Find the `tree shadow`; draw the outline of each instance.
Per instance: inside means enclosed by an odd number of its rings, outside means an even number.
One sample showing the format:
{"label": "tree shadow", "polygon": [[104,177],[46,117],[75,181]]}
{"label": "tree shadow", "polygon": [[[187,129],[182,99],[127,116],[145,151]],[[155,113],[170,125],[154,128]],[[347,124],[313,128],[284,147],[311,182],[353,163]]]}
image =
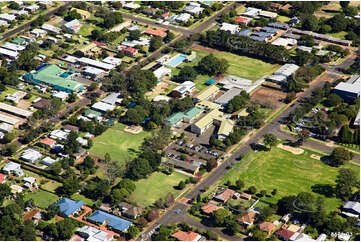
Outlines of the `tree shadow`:
{"label": "tree shadow", "polygon": [[251,143],[253,144],[250,144],[251,149],[255,151],[268,151],[268,148],[263,145],[255,143]]}
{"label": "tree shadow", "polygon": [[312,191],[319,194],[323,195],[329,198],[334,196],[335,192],[335,190],[333,186],[329,184],[316,184],[312,186],[311,187]]}

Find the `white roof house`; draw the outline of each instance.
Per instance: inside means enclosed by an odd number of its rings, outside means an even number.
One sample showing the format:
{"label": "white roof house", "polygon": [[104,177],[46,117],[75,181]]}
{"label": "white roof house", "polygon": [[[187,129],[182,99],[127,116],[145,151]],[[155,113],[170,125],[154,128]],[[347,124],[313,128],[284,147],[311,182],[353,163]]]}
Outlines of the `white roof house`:
{"label": "white roof house", "polygon": [[11,22],[16,20],[16,16],[14,15],[3,13],[4,14],[0,14],[0,19],[8,22]]}
{"label": "white roof house", "polygon": [[9,50],[18,52],[19,51],[23,51],[26,47],[21,45],[13,44],[15,43],[6,42],[6,43],[1,46],[1,47]]}
{"label": "white roof house", "polygon": [[56,160],[51,158],[51,157],[48,156],[44,158],[39,162],[42,164],[48,166],[52,165],[53,163],[57,162]]}
{"label": "white roof house", "polygon": [[198,15],[198,14],[202,13],[202,12],[204,9],[198,5],[194,5],[190,4],[184,8],[183,11],[187,12],[194,15]]}
{"label": "white roof house", "polygon": [[220,29],[220,30],[230,32],[232,34],[234,34],[240,31],[240,27],[238,25],[226,23],[222,23],[222,25]]}
{"label": "white roof house", "polygon": [[82,71],[87,74],[89,74],[93,76],[97,76],[105,72],[103,69],[96,68],[91,66],[85,66]]}
{"label": "white roof house", "polygon": [[52,32],[58,34],[61,32],[61,29],[49,24],[44,23],[41,28],[44,30],[49,31],[47,32]]}
{"label": "white roof house", "polygon": [[166,67],[162,65],[162,66],[155,70],[153,72],[155,76],[156,77],[158,78],[156,79],[160,79],[166,75],[170,76],[171,72],[171,69],[167,68]]}
{"label": "white roof house", "polygon": [[115,106],[111,105],[107,103],[101,102],[95,102],[97,103],[93,104],[91,108],[97,111],[105,112],[114,110]]}
{"label": "white roof house", "polygon": [[111,105],[115,105],[116,103],[120,103],[122,102],[122,98],[120,98],[120,93],[112,93],[108,95],[108,96],[101,100],[103,102]]}
{"label": "white roof house", "polygon": [[286,47],[289,46],[293,46],[297,45],[297,41],[296,39],[288,38],[283,38],[281,37],[272,42],[273,45]]}
{"label": "white roof house", "polygon": [[33,12],[39,10],[40,7],[38,5],[34,4],[33,4],[29,6],[24,7],[26,8],[25,9],[30,11]]}
{"label": "white roof house", "polygon": [[68,93],[61,91],[56,91],[52,93],[52,97],[58,98],[64,101],[69,95]]}
{"label": "white roof house", "polygon": [[29,14],[28,11],[22,10],[14,10],[9,13],[9,14],[16,15],[14,16],[23,15],[28,15]]}
{"label": "white roof house", "polygon": [[3,26],[8,24],[7,21],[1,20],[0,21],[0,26]]}
{"label": "white roof house", "polygon": [[259,9],[250,7],[246,9],[245,12],[242,13],[242,15],[249,17],[254,17],[258,15],[259,15],[259,13],[263,10]]}
{"label": "white roof house", "polygon": [[2,171],[8,174],[13,174],[19,177],[23,176],[24,174],[20,164],[14,162],[10,162],[6,164],[2,169]]}
{"label": "white roof house", "polygon": [[25,118],[29,118],[33,113],[30,111],[20,108],[14,106],[1,102],[0,103],[0,110],[4,111],[11,114]]}
{"label": "white roof house", "polygon": [[8,133],[12,131],[14,127],[13,125],[5,123],[0,123],[0,131],[3,132]]}
{"label": "white roof house", "polygon": [[79,138],[76,138],[76,140],[80,145],[84,146],[88,145],[88,140],[81,137],[77,137]]}
{"label": "white roof house", "polygon": [[259,16],[265,17],[268,18],[275,18],[279,15],[277,13],[268,11],[260,11]]}
{"label": "white roof house", "polygon": [[175,18],[175,21],[180,22],[186,22],[190,20],[192,16],[188,13],[183,13],[179,15],[178,14]]}
{"label": "white roof house", "polygon": [[80,235],[81,236],[85,236],[88,242],[89,241],[99,242],[106,241],[111,241],[113,240],[113,236],[111,233],[103,231],[99,229],[87,225],[77,229],[77,231]]}
{"label": "white roof house", "polygon": [[58,129],[57,130],[53,130],[50,134],[50,138],[53,139],[58,140],[56,139],[62,140],[66,140],[68,136],[69,133],[66,132],[62,130]]}
{"label": "white roof house", "polygon": [[115,66],[121,64],[122,60],[119,58],[114,57],[110,56],[109,56],[104,59],[103,60],[104,63],[110,64]]}
{"label": "white roof house", "polygon": [[64,28],[65,27],[70,30],[74,31],[76,34],[80,29],[81,25],[79,21],[80,20],[75,19],[71,21],[64,24]]}
{"label": "white roof house", "polygon": [[123,4],[123,8],[128,9],[134,10],[139,8],[141,7],[140,5],[133,2],[131,2]]}
{"label": "white roof house", "polygon": [[187,93],[190,93],[195,87],[195,83],[190,81],[186,81],[184,82],[176,87],[177,88],[174,88],[172,92],[176,92],[180,94],[182,96],[183,96]]}
{"label": "white roof house", "polygon": [[32,29],[30,33],[34,35],[34,36],[38,38],[42,38],[46,36],[47,35],[47,31],[46,31],[42,29]]}
{"label": "white roof house", "polygon": [[24,177],[23,180],[24,182],[29,183],[32,185],[36,182],[36,178],[32,177]]}
{"label": "white roof house", "polygon": [[16,59],[18,57],[19,53],[20,52],[14,51],[13,51],[3,48],[0,47],[0,55],[4,55],[7,56],[12,59]]}
{"label": "white roof house", "polygon": [[231,75],[227,75],[223,80],[221,80],[218,84],[222,86],[222,88],[228,90],[234,88],[238,88],[243,90],[252,85],[252,81],[250,80],[235,76]]}
{"label": "white roof house", "polygon": [[78,58],[74,56],[68,55],[64,58],[63,57],[64,60],[70,63],[76,63],[78,60]]}
{"label": "white roof house", "polygon": [[33,149],[29,149],[25,150],[22,154],[20,158],[26,161],[31,163],[35,163],[36,161],[42,157],[42,154],[39,152]]}
{"label": "white roof house", "polygon": [[11,116],[0,113],[0,121],[8,124],[15,125],[19,123],[20,121],[20,120]]}
{"label": "white roof house", "polygon": [[299,66],[294,64],[286,64],[284,65],[276,71],[275,70],[274,75],[282,75],[286,77],[288,77],[295,73],[299,68]]}
{"label": "white roof house", "polygon": [[94,66],[94,67],[106,70],[110,70],[114,68],[116,66],[109,64],[96,60],[90,59],[91,58],[82,57],[78,59],[79,62],[86,65]]}
{"label": "white roof house", "polygon": [[347,201],[343,206],[342,213],[347,216],[352,217],[359,217],[360,215],[360,204],[359,202]]}

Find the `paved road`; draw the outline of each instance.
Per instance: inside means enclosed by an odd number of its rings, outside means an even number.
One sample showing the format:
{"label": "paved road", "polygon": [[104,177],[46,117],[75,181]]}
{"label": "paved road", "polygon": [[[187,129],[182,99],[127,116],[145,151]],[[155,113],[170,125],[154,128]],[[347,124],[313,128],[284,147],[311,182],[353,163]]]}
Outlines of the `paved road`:
{"label": "paved road", "polygon": [[[287,139],[291,139],[295,140],[294,136],[286,134],[280,131],[280,126],[283,122],[284,118],[288,117],[289,113],[291,112],[301,104],[301,99],[310,97],[312,93],[317,87],[321,87],[325,82],[319,79],[313,82],[308,89],[303,92],[295,103],[286,109],[282,112],[274,119],[260,130],[253,136],[243,145],[236,152],[232,154],[230,158],[224,162],[211,174],[200,183],[185,196],[186,198],[191,199],[195,198],[197,194],[202,192],[205,188],[210,187],[223,177],[228,170],[228,168],[234,164],[243,161],[237,161],[237,159],[240,155],[245,156],[251,149],[251,145],[257,142],[262,139],[263,135],[269,133],[273,133],[279,136],[283,137]],[[179,216],[176,212],[177,210],[181,210],[181,214],[186,214],[186,210],[187,206],[181,203],[177,203],[157,221],[157,224],[169,224],[177,222]],[[332,148],[313,141],[308,140],[304,144],[326,152],[331,152]],[[144,234],[143,240],[147,240],[147,234],[156,226],[151,226]],[[332,80],[338,79],[338,75],[333,73],[328,74],[328,78],[332,78]]]}
{"label": "paved road", "polygon": [[325,67],[328,71],[332,72],[336,72],[336,73],[347,69],[354,63],[356,58],[359,58],[359,53],[358,51],[354,51],[351,56],[341,63],[337,65],[330,65],[324,64],[323,67]]}
{"label": "paved road", "polygon": [[[2,39],[8,38],[9,37],[22,31],[27,28],[31,26],[31,22],[32,23],[36,20],[33,20],[21,26],[17,27],[17,28],[6,33],[0,37]],[[70,5],[70,2],[66,2],[66,3],[53,10],[52,10],[47,13],[43,15],[44,17],[51,16],[58,11],[61,6],[66,6]]]}

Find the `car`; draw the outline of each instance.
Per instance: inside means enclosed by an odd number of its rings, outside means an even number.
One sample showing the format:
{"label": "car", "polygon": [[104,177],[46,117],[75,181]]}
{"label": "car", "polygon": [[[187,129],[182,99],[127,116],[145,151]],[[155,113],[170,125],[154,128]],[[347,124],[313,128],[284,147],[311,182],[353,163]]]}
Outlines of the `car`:
{"label": "car", "polygon": [[169,25],[169,21],[164,21],[163,24],[165,25]]}
{"label": "car", "polygon": [[181,209],[177,209],[175,212],[176,214],[180,214],[181,213]]}

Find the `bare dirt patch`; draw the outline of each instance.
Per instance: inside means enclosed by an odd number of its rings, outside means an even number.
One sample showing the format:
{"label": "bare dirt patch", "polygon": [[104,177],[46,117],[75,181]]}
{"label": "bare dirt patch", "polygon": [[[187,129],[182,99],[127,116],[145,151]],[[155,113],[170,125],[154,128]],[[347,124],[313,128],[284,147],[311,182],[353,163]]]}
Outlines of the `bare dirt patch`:
{"label": "bare dirt patch", "polygon": [[192,47],[192,49],[197,50],[202,52],[206,52],[209,53],[214,54],[218,52],[218,50],[202,46],[197,44],[193,44]]}
{"label": "bare dirt patch", "polygon": [[310,157],[317,160],[321,160],[321,157],[316,155],[312,154]]}
{"label": "bare dirt patch", "polygon": [[303,149],[299,148],[297,148],[281,144],[278,144],[277,147],[284,150],[288,151],[296,155],[302,154],[304,151]]}
{"label": "bare dirt patch", "polygon": [[143,128],[141,126],[137,126],[131,125],[132,126],[128,126],[124,128],[124,131],[127,132],[134,134],[137,134],[143,131]]}
{"label": "bare dirt patch", "polygon": [[64,21],[61,17],[57,16],[55,16],[52,18],[47,22],[46,23],[51,25],[58,24],[62,24]]}
{"label": "bare dirt patch", "polygon": [[256,91],[252,93],[251,97],[251,101],[253,101],[260,104],[273,109],[277,109],[283,105],[282,100],[286,97],[286,93],[282,92],[282,91],[262,86],[261,87],[256,90]]}

